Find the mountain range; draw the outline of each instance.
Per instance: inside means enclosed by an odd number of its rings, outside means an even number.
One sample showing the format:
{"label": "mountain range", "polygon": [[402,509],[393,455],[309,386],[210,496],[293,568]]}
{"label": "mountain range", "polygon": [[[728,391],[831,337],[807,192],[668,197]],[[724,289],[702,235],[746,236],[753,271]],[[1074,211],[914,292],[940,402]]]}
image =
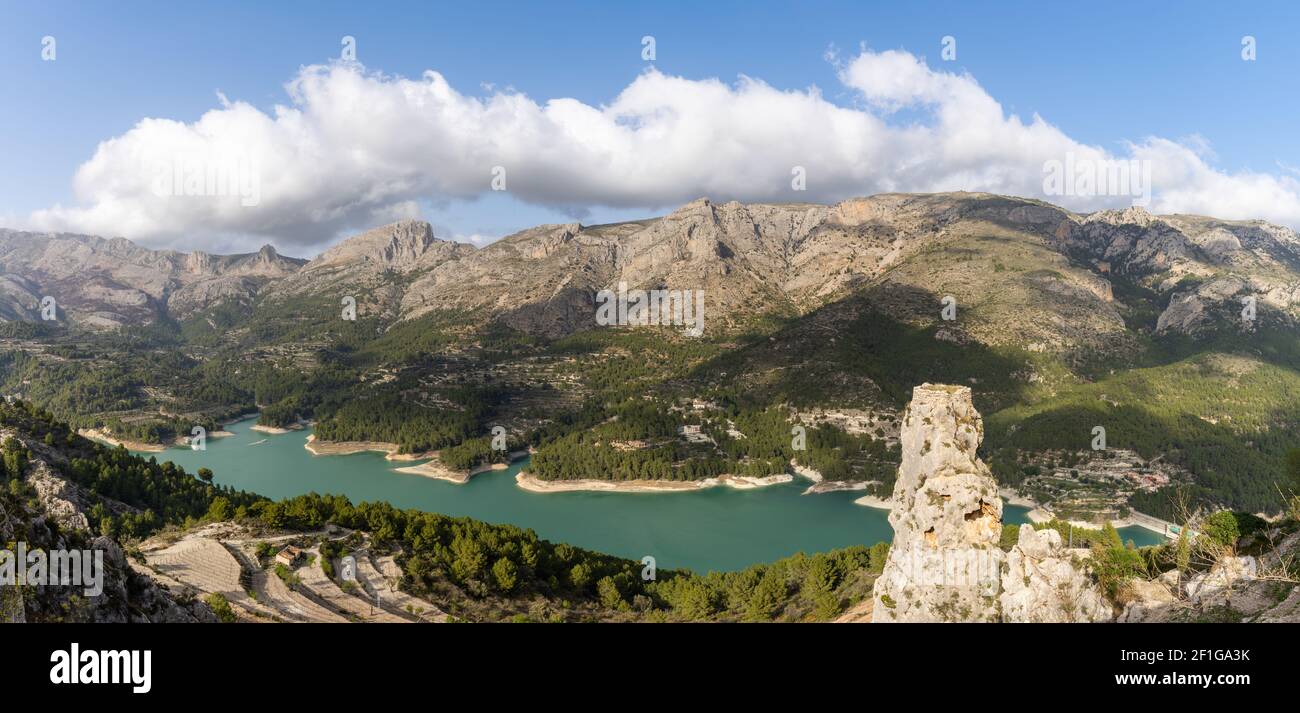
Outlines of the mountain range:
{"label": "mountain range", "polygon": [[[989,423],[988,460],[1004,485],[1049,491],[1042,474],[1089,470],[1094,426],[1105,426],[1111,445],[1138,454],[1139,466],[1200,497],[1262,511],[1277,506],[1276,484],[1300,429],[1293,397],[1300,396],[1300,235],[1272,223],[1149,213],[1139,207],[1081,215],[1041,201],[978,193],[882,194],[829,205],[715,203],[703,197],[659,218],[604,225],[541,225],[481,247],[441,239],[422,221],[400,221],[347,238],[309,261],[281,256],[270,245],[245,256],[148,250],[124,239],[0,230],[0,316],[9,321],[0,368],[5,390],[37,401],[80,426],[217,418],[255,407],[278,423],[313,418],[329,433],[403,442],[373,411],[398,404],[463,412],[446,390],[454,383],[474,390],[484,403],[455,435],[410,447],[448,447],[482,432],[493,418],[534,446],[595,425],[591,403],[605,408],[638,392],[665,406],[700,398],[746,410],[783,408],[787,419],[854,410],[878,421],[897,416],[913,386],[924,381],[970,384]],[[706,333],[696,340],[673,328],[601,328],[595,320],[598,292],[625,287],[703,291]],[[1151,491],[1119,488],[1128,504],[1159,511]],[[42,298],[57,303],[57,320],[42,320]],[[165,353],[174,362],[143,368],[149,353]],[[349,300],[355,301],[355,322],[340,317]]]}
{"label": "mountain range", "polygon": [[[225,301],[281,300],[295,296],[352,290],[366,292],[367,307],[390,319],[405,320],[440,310],[483,310],[524,331],[553,338],[593,326],[594,292],[625,281],[631,289],[662,287],[705,289],[722,325],[743,324],[754,315],[772,312],[803,314],[867,286],[936,290],[951,294],[978,319],[963,329],[981,343],[1024,343],[1052,351],[1125,342],[1124,303],[1115,299],[1112,282],[1119,278],[1167,300],[1153,331],[1192,334],[1208,325],[1215,308],[1245,295],[1292,317],[1300,294],[1300,239],[1293,230],[1261,221],[1228,221],[1184,215],[1154,216],[1139,208],[1079,215],[1042,202],[983,194],[918,195],[885,194],[831,205],[714,203],[700,198],[659,219],[607,225],[544,225],[518,232],[483,248],[437,239],[428,223],[406,220],[349,237],[310,261],[283,257],[269,245],[254,254],[228,256],[148,250],[124,239],[0,230],[0,262],[6,319],[36,319],[41,296],[52,295],[74,324],[100,329],[168,317],[180,320]],[[1002,310],[1019,308],[1026,318],[1011,326],[987,323]]]}

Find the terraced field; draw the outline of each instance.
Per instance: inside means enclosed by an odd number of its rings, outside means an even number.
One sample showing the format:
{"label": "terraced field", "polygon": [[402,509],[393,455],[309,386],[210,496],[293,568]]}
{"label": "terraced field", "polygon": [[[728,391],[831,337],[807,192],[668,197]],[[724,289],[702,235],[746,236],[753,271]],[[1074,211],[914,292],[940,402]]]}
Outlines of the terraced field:
{"label": "terraced field", "polygon": [[[176,591],[191,590],[201,597],[217,592],[226,598],[241,621],[320,623],[400,623],[445,622],[448,616],[431,603],[404,593],[396,586],[403,574],[392,556],[373,558],[367,550],[356,551],[356,592],[348,592],[325,573],[318,548],[305,549],[306,561],[291,570],[295,580],[292,586],[278,575],[273,566],[263,567],[257,555],[259,545],[284,546],[302,534],[255,538],[226,530],[199,530],[176,542],[144,543],[145,564],[133,564],[136,570]],[[335,571],[340,571],[336,560]]]}
{"label": "terraced field", "polygon": [[147,552],[144,573],[172,587],[189,587],[206,594],[220,592],[238,612],[254,619],[274,617],[277,612],[249,596],[245,588],[249,581],[240,563],[230,551],[217,540],[205,538],[188,538],[161,549]]}
{"label": "terraced field", "polygon": [[321,567],[318,552],[311,552],[317,559],[295,571],[304,586],[325,602],[333,609],[342,612],[353,621],[372,623],[406,623],[411,619],[391,613],[383,608],[372,606],[371,602],[363,599],[359,594],[351,594],[344,591],[327,576]]}
{"label": "terraced field", "polygon": [[373,558],[368,551],[359,551],[354,553],[357,563],[357,581],[372,598],[378,593],[378,600],[385,609],[409,618],[413,615],[423,621],[445,622],[448,616],[429,602],[409,595],[397,588],[396,584],[401,578],[400,568],[395,562],[392,556]]}

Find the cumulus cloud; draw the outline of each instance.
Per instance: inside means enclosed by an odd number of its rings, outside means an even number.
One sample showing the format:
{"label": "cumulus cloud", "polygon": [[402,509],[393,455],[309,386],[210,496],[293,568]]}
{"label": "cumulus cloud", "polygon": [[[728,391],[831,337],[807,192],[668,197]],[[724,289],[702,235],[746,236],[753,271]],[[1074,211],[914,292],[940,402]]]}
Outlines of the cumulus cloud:
{"label": "cumulus cloud", "polygon": [[[983,191],[1038,197],[1081,211],[1129,205],[1132,195],[1045,194],[1044,173],[1048,161],[1137,160],[1150,167],[1152,211],[1204,213],[1226,218],[1262,218],[1300,227],[1300,184],[1293,175],[1220,171],[1206,162],[1214,157],[1202,139],[1140,138],[1111,151],[1077,142],[1038,115],[1024,119],[1010,114],[969,75],[937,71],[909,52],[866,50],[836,66],[851,99],[846,106],[827,101],[817,88],[786,92],[749,76],[732,83],[670,76],[652,69],[640,74],[607,105],[593,106],[566,97],[540,103],[519,92],[492,89],[486,96],[464,95],[433,70],[416,79],[384,75],[352,62],[304,67],[286,86],[287,103],[267,111],[225,97],[193,124],[151,117],[102,144],[74,175],[76,205],[36,211],[26,222],[35,227],[131,237],[152,244],[197,247],[204,241],[232,244],[270,238],[283,246],[317,246],[340,231],[420,214],[420,203],[481,197],[499,180],[514,199],[579,215],[594,207],[657,210],[706,195],[718,200],[827,202],[885,191]],[[806,191],[791,189],[795,166],[805,171]]]}

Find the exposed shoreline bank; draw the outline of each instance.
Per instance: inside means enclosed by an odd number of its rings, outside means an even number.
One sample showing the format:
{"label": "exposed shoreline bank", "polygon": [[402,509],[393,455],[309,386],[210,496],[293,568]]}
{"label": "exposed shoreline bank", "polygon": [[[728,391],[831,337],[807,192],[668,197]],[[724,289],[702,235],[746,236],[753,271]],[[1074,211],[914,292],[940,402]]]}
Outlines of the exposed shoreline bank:
{"label": "exposed shoreline bank", "polygon": [[529,451],[511,452],[509,463],[493,463],[480,465],[468,470],[458,470],[447,467],[438,460],[438,451],[419,453],[401,453],[399,444],[377,441],[323,441],[310,433],[303,447],[315,456],[337,456],[371,452],[383,453],[386,460],[397,462],[428,461],[423,463],[391,469],[396,472],[430,478],[458,484],[465,484],[477,474],[508,469],[512,463],[528,455]]}
{"label": "exposed shoreline bank", "polygon": [[792,460],[790,466],[791,472],[776,474],[769,476],[745,476],[726,474],[717,477],[691,481],[676,481],[649,479],[622,481],[595,479],[583,479],[546,481],[522,470],[515,478],[519,488],[536,493],[575,492],[673,493],[678,492],[691,492],[719,487],[727,487],[738,490],[750,490],[793,482],[797,477],[810,481],[811,485],[803,491],[803,495],[864,490],[868,488],[872,481],[828,481],[816,470],[798,465]]}
{"label": "exposed shoreline bank", "polygon": [[510,467],[508,463],[497,463],[481,465],[469,470],[455,470],[447,467],[435,458],[425,463],[409,466],[394,468],[395,472],[410,474],[441,480],[457,484],[466,484],[476,475],[488,472],[506,470]]}
{"label": "exposed shoreline bank", "polygon": [[889,511],[893,508],[890,502],[892,498],[883,498],[879,496],[871,495],[865,495],[854,500],[853,504],[878,509]]}
{"label": "exposed shoreline bank", "polygon": [[[155,453],[163,452],[173,447],[189,447],[189,436],[177,435],[171,443],[155,443],[115,437],[104,428],[82,428],[75,431],[81,436],[115,448],[121,446],[131,451]],[[206,434],[206,438],[219,438],[232,437],[234,433],[225,429],[230,425],[258,415],[258,413],[242,415],[230,420],[223,421],[217,430]]]}
{"label": "exposed shoreline bank", "polygon": [[723,486],[743,490],[760,488],[794,481],[794,476],[787,474],[759,477],[726,475],[695,481],[638,480],[628,481],[613,481],[590,479],[555,481],[542,480],[525,471],[516,474],[516,483],[522,489],[536,493],[575,492],[583,491],[594,492],[655,493],[694,491]]}
{"label": "exposed shoreline bank", "polygon": [[379,452],[385,454],[385,459],[391,461],[412,461],[428,459],[436,456],[436,452],[420,453],[401,453],[399,444],[376,441],[324,441],[319,439],[313,434],[309,434],[304,445],[304,449],[317,456],[348,455],[366,452]]}
{"label": "exposed shoreline bank", "polygon": [[84,429],[77,429],[78,435],[115,448],[120,446],[132,451],[157,453],[167,450],[169,446],[163,444],[129,440],[116,438],[103,429]]}
{"label": "exposed shoreline bank", "polygon": [[255,424],[249,428],[254,431],[275,435],[281,435],[302,430],[307,426],[302,422],[298,422],[286,427],[269,426],[260,424]]}

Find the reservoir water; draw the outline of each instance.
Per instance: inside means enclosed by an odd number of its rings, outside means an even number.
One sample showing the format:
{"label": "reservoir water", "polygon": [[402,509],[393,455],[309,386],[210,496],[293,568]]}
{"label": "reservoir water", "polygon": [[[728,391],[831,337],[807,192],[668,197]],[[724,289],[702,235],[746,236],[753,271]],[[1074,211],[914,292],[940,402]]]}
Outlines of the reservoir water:
{"label": "reservoir water", "polygon": [[[660,568],[729,571],[803,552],[810,553],[893,539],[886,511],[852,504],[861,493],[848,492],[802,495],[809,483],[798,478],[792,483],[745,491],[722,488],[672,493],[606,493],[584,492],[537,494],[518,489],[513,478],[524,462],[516,462],[510,469],[479,474],[464,486],[392,470],[406,464],[386,461],[380,452],[339,456],[314,456],[304,448],[310,429],[276,436],[250,430],[256,421],[250,419],[229,425],[230,437],[208,439],[206,451],[174,448],[162,453],[139,453],[178,463],[191,473],[204,466],[214,470],[215,482],[278,499],[313,492],[345,495],[354,502],[387,501],[394,505],[534,529],[543,538],[634,559],[651,554]],[[1141,546],[1160,542],[1161,536],[1140,528],[1123,528],[1120,536]],[[1004,522],[1016,524],[1027,522],[1025,507],[1005,505]]]}

